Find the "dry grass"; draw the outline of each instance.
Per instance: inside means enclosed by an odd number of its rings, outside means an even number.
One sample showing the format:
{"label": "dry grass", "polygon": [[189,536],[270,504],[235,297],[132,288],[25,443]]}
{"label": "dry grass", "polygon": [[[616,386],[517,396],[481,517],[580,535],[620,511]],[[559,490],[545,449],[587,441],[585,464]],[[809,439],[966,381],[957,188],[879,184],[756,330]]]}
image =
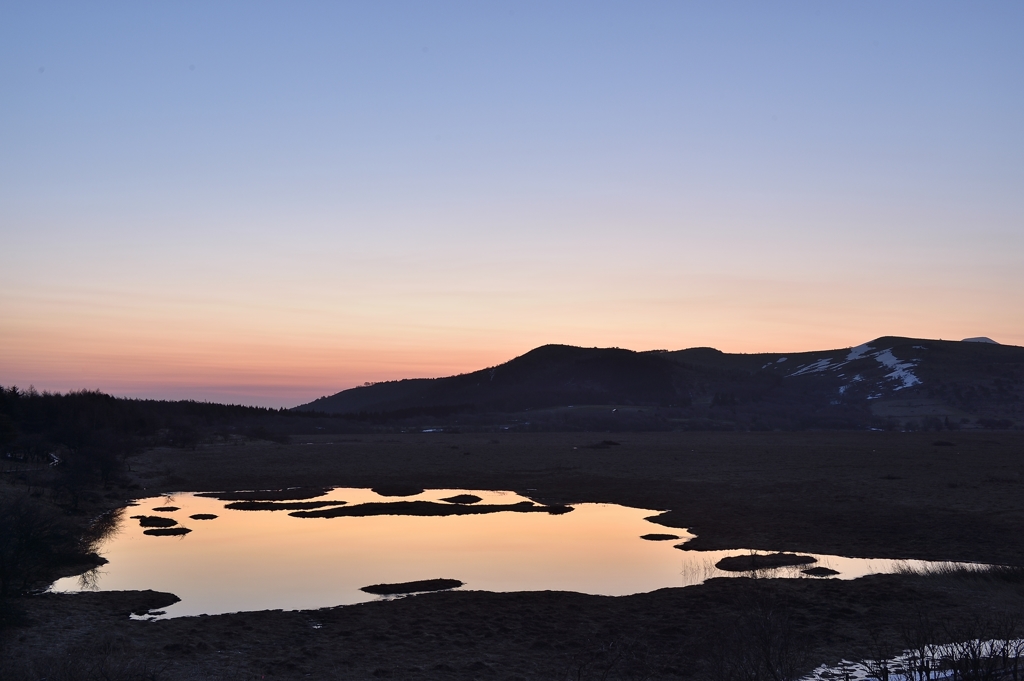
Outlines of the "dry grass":
{"label": "dry grass", "polygon": [[[952,623],[1024,612],[1021,569],[1008,566],[985,570],[949,564],[924,575],[914,571],[854,580],[713,579],[701,586],[614,598],[555,592],[503,594],[456,591],[308,612],[264,612],[146,622],[129,621],[128,613],[166,606],[166,597],[132,592],[24,598],[29,627],[8,629],[0,639],[0,657],[10,669],[34,669],[67,650],[82,650],[72,681],[90,681],[103,652],[82,647],[109,634],[132,644],[116,653],[127,666],[109,669],[112,680],[143,681],[155,669],[165,678],[230,681],[255,678],[549,679],[572,678],[715,678],[714,669],[748,671],[766,663],[793,666],[784,642],[804,642],[792,653],[810,664],[871,656],[873,635],[893,642],[920,611]],[[545,504],[593,501],[664,510],[657,522],[697,533],[686,548],[762,550],[986,562],[1024,566],[1023,433],[959,433],[943,437],[955,444],[937,446],[935,433],[616,433],[617,447],[586,448],[608,434],[418,434],[366,437],[360,443],[308,438],[314,445],[253,444],[146,452],[131,462],[141,497],[182,490],[272,489],[235,500],[278,501],[294,500],[294,487],[352,486],[391,489],[513,489]],[[762,656],[737,667],[725,663],[744,649],[743,632],[766,633]],[[710,563],[682,577],[696,583],[715,573]],[[131,668],[132,660],[145,660],[147,668]]]}
{"label": "dry grass", "polygon": [[896,567],[895,574],[936,578],[941,578],[979,582],[1001,583],[1015,585],[1024,584],[1024,567],[1007,565],[990,565],[971,563],[938,562],[923,566],[914,566],[904,563]]}

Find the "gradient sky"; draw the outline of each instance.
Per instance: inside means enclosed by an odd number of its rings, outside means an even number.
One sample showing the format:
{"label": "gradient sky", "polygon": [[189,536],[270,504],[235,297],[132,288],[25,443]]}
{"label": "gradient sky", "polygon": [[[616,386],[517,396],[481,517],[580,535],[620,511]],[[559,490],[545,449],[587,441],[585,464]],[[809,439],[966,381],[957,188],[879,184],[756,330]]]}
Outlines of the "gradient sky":
{"label": "gradient sky", "polygon": [[56,390],[96,388],[115,394],[290,406],[367,381],[457,373],[496,364],[544,343],[672,349],[705,345],[738,352],[807,350],[851,346],[884,334],[953,339],[981,335],[1024,346],[1024,2],[695,3],[414,2],[406,3],[8,3],[0,16],[0,384]]}

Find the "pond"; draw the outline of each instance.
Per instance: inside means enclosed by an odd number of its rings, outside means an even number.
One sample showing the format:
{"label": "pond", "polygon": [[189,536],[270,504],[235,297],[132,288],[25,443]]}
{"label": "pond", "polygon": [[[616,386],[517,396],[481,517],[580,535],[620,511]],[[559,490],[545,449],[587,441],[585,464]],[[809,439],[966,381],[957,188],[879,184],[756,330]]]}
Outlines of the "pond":
{"label": "pond", "polygon": [[[746,555],[749,551],[687,551],[676,548],[695,535],[649,522],[659,511],[592,503],[546,507],[513,492],[477,490],[430,490],[389,497],[367,489],[337,488],[322,493],[296,494],[300,501],[237,501],[246,494],[205,496],[189,493],[142,499],[124,512],[117,529],[99,550],[109,562],[94,572],[55,581],[51,591],[152,589],[176,594],[181,600],[156,617],[166,617],[273,609],[307,609],[356,603],[382,598],[359,590],[370,585],[442,578],[461,580],[464,589],[502,592],[560,590],[615,596],[697,584],[711,577],[737,575],[714,567],[724,557]],[[918,561],[871,560],[803,553],[817,562],[766,571],[773,576],[809,578],[802,570],[825,567],[841,580],[908,567],[923,569],[929,564]],[[161,535],[185,528],[188,534]],[[250,506],[275,510],[242,510]]]}

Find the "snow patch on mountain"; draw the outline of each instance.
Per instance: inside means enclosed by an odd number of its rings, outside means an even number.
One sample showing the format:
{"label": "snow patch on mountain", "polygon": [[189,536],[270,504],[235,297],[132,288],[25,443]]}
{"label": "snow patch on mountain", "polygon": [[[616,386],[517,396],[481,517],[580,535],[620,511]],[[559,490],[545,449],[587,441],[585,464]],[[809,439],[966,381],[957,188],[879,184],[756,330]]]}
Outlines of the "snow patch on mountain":
{"label": "snow patch on mountain", "polygon": [[[864,380],[860,374],[856,374],[850,379],[849,383],[839,387],[839,394],[844,395],[849,388],[853,386],[854,383],[860,382]],[[844,378],[844,375],[840,373],[840,378]]]}
{"label": "snow patch on mountain", "polygon": [[875,358],[878,362],[887,368],[892,369],[891,373],[887,374],[886,378],[900,383],[901,384],[893,389],[894,391],[899,390],[920,384],[921,382],[911,370],[914,365],[915,361],[902,361],[898,359],[892,354],[891,349],[886,349],[878,354]]}
{"label": "snow patch on mountain", "polygon": [[790,376],[796,376],[811,373],[817,373],[830,368],[830,367],[834,369],[839,367],[831,367],[831,358],[823,358],[790,374]]}
{"label": "snow patch on mountain", "polygon": [[869,351],[873,349],[871,345],[866,343],[852,348],[846,358],[847,362],[863,358]]}
{"label": "snow patch on mountain", "polygon": [[[827,372],[836,372],[839,378],[843,379],[845,374],[838,374],[840,369],[853,361],[875,359],[887,373],[883,376],[871,380],[876,385],[867,399],[871,400],[881,398],[885,389],[893,392],[921,384],[921,380],[912,371],[920,359],[900,360],[893,353],[891,348],[877,349],[866,343],[850,350],[844,358],[827,357],[819,359],[809,364],[801,364],[788,376],[792,377]],[[852,384],[865,380],[862,374],[858,374],[839,388],[839,395],[846,395]]]}

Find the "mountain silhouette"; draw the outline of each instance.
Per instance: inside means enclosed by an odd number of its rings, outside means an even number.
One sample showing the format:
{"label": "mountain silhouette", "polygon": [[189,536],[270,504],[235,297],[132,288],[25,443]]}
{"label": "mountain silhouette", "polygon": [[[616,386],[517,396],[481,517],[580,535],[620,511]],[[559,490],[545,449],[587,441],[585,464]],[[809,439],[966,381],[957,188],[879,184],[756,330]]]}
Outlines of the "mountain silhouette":
{"label": "mountain silhouette", "polygon": [[638,352],[617,348],[587,348],[546,344],[498,366],[452,377],[390,381],[350,389],[301,405],[297,410],[380,418],[481,422],[501,416],[534,412],[534,424],[575,408],[577,415],[590,415],[611,425],[633,419],[640,409],[645,415],[641,420],[662,419],[664,427],[727,427],[758,428],[829,427],[1012,427],[1024,424],[1024,348],[988,342],[965,342],[883,337],[853,348],[797,353],[729,354],[710,348]]}

